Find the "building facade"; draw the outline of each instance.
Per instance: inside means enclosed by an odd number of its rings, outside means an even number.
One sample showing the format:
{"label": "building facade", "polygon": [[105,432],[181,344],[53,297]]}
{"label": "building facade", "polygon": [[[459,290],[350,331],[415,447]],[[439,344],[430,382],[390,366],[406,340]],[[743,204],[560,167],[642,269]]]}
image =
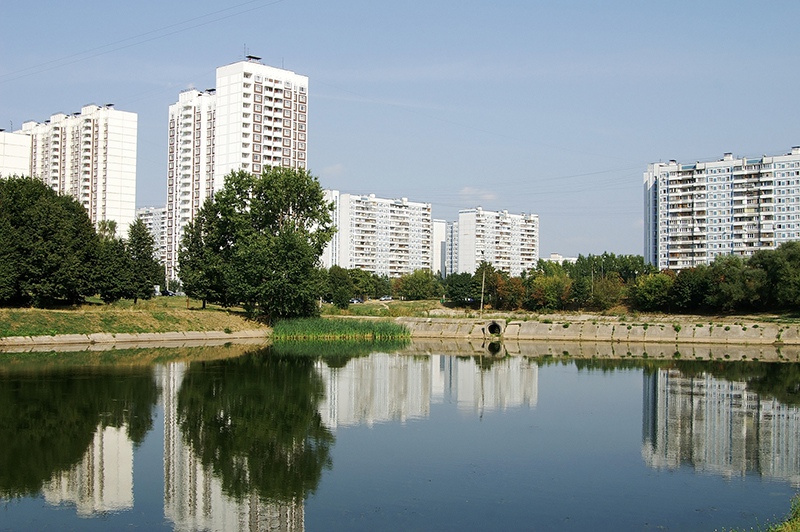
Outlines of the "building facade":
{"label": "building facade", "polygon": [[646,262],[662,269],[679,270],[713,262],[720,255],[749,256],[760,249],[773,249],[787,241],[800,240],[800,147],[794,147],[788,154],[755,158],[736,158],[729,152],[717,161],[687,164],[674,161],[650,164],[644,174],[644,208],[645,218],[644,255]]}
{"label": "building facade", "polygon": [[225,176],[234,171],[242,170],[258,174],[268,167],[307,168],[308,77],[262,64],[257,56],[249,56],[246,60],[220,67],[216,71],[216,88],[204,91],[192,90],[184,91],[169,109],[169,129],[167,195],[167,241],[166,266],[167,278],[178,277],[178,252],[185,227],[191,222],[205,200],[223,187]]}
{"label": "building facade", "polygon": [[0,178],[14,176],[30,176],[30,171],[31,136],[25,134],[8,132],[0,130]]}
{"label": "building facade", "polygon": [[148,230],[153,237],[156,257],[160,264],[164,264],[166,259],[166,230],[167,226],[166,207],[143,207],[136,210],[137,218],[141,219]]}
{"label": "building facade", "polygon": [[377,198],[374,194],[366,196],[351,194],[342,194],[337,191],[326,191],[326,199],[334,203],[334,220],[337,230],[333,240],[323,254],[323,265],[328,268],[334,264],[347,269],[357,268],[368,272],[393,278],[422,269],[433,270],[433,223],[430,203],[411,202],[407,198],[395,199]]}
{"label": "building facade", "polygon": [[125,235],[130,224],[135,218],[137,136],[138,118],[135,113],[118,110],[110,104],[102,106],[85,105],[79,113],[68,115],[61,113],[52,115],[49,120],[42,123],[31,121],[23,123],[21,130],[15,133],[29,137],[29,164],[27,174],[38,178],[59,193],[72,195],[85,207],[93,223],[108,220],[116,221],[118,234]]}
{"label": "building facade", "polygon": [[506,211],[486,211],[479,207],[460,211],[455,236],[458,243],[450,247],[456,251],[454,261],[457,265],[457,273],[474,273],[482,262],[487,262],[497,269],[506,272],[512,276],[518,276],[536,266],[539,258],[539,217],[534,214],[510,214]]}

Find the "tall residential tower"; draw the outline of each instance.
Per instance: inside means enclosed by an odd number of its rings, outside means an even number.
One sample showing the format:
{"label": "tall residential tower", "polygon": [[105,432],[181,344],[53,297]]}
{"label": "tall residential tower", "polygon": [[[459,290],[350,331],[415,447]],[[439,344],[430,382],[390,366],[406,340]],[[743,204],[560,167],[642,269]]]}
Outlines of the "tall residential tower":
{"label": "tall residential tower", "polygon": [[513,276],[518,276],[536,266],[539,258],[539,217],[534,214],[510,214],[506,211],[486,211],[479,207],[459,211],[458,222],[451,237],[457,237],[457,242],[449,247],[455,251],[455,258],[451,260],[456,263],[457,271],[451,273],[474,273],[483,261],[487,262],[497,269],[508,273]]}
{"label": "tall residential tower", "polygon": [[736,158],[729,152],[717,161],[685,164],[672,160],[667,163],[651,163],[644,174],[644,205],[645,219],[644,252],[645,261],[662,269],[678,270],[711,263],[719,255],[748,256],[761,249],[773,249],[787,241],[800,240],[800,147],[795,147],[787,154],[754,158]]}
{"label": "tall residential tower", "polygon": [[205,200],[223,187],[225,175],[240,170],[260,174],[266,167],[307,168],[307,150],[308,77],[262,64],[259,57],[248,56],[246,60],[216,68],[216,88],[204,91],[192,90],[184,91],[169,110],[169,123],[166,276],[171,279],[178,276],[178,251],[185,227],[190,223]]}
{"label": "tall residential tower", "polygon": [[58,112],[42,123],[31,121],[23,123],[22,129],[13,134],[29,137],[29,175],[39,178],[57,192],[73,196],[85,207],[93,223],[105,220],[117,221],[117,235],[126,236],[128,228],[135,218],[137,136],[138,118],[135,113],[117,110],[110,104],[102,106],[85,105],[80,112],[69,115]]}

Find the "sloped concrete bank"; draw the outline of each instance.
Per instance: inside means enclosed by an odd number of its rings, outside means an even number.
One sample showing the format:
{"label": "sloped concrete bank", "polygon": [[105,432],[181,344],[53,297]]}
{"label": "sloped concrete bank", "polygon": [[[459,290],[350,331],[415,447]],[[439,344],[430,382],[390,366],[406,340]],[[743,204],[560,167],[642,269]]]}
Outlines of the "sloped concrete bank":
{"label": "sloped concrete bank", "polygon": [[0,338],[0,352],[17,352],[61,350],[68,348],[75,351],[109,349],[114,347],[125,348],[164,347],[186,347],[204,345],[221,345],[225,343],[241,343],[262,344],[269,338],[271,331],[267,329],[229,332],[219,331],[194,331],[159,333],[118,333],[68,334],[48,336],[22,337],[21,336]]}
{"label": "sloped concrete bank", "polygon": [[653,323],[642,322],[634,323],[590,320],[532,321],[496,319],[416,318],[396,318],[397,322],[408,327],[413,339],[424,338],[500,339],[505,342],[521,341],[611,342],[629,344],[664,344],[781,345],[800,345],[800,326],[757,322],[667,322],[661,321]]}

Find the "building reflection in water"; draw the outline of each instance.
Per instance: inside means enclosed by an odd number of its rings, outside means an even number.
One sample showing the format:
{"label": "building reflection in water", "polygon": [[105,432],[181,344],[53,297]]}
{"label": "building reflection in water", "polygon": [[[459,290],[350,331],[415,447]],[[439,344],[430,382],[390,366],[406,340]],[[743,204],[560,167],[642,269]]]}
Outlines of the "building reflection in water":
{"label": "building reflection in water", "polygon": [[81,461],[71,469],[62,472],[45,484],[42,491],[46,502],[55,505],[69,503],[75,504],[79,516],[90,516],[99,513],[129,509],[133,507],[133,444],[128,436],[126,427],[104,427],[100,424],[95,433],[93,439]]}
{"label": "building reflection in water", "polygon": [[755,473],[771,478],[789,481],[795,487],[800,487],[800,409],[747,391],[745,383],[721,380],[705,374],[690,377],[684,376],[677,370],[660,369],[649,375],[645,373],[643,388],[643,458],[650,467],[672,469],[686,464],[697,470],[732,477]]}
{"label": "building reflection in water", "polygon": [[[753,473],[788,481],[800,488],[800,410],[747,391],[745,383],[724,381],[707,375],[688,377],[673,369],[660,369],[645,374],[643,385],[643,459],[652,468],[677,468],[687,464],[701,471],[733,477]],[[455,404],[459,410],[481,414],[521,406],[532,408],[538,404],[538,361],[519,356],[486,361],[476,357],[456,357],[443,355],[411,356],[375,354],[349,360],[345,367],[331,367],[320,361],[312,369],[324,383],[325,393],[317,404],[322,422],[332,431],[338,427],[427,418],[434,404]],[[178,394],[189,365],[182,362],[155,367],[155,383],[161,388],[164,411],[164,514],[178,530],[217,529],[298,531],[304,529],[304,497],[265,501],[256,492],[235,499],[224,492],[221,479],[203,465],[184,438],[178,420]],[[70,470],[60,473],[42,489],[49,504],[75,503],[81,516],[133,507],[133,446],[124,427],[99,427],[81,462]]]}
{"label": "building reflection in water", "polygon": [[332,430],[336,427],[396,421],[404,422],[408,420],[429,417],[431,404],[456,403],[460,410],[480,412],[523,406],[535,407],[538,396],[538,365],[526,358],[516,357],[495,361],[489,370],[481,368],[474,358],[437,355],[411,357],[382,354],[374,354],[369,357],[352,359],[344,368],[330,368],[322,361],[316,365],[326,385],[326,395],[321,408],[322,419]]}
{"label": "building reflection in water", "polygon": [[204,466],[183,438],[179,428],[177,398],[187,365],[183,363],[173,363],[156,370],[163,392],[164,414],[164,514],[174,525],[175,530],[230,530],[253,531],[271,530],[298,531],[304,529],[303,499],[265,503],[254,493],[241,500],[230,497],[223,492],[221,479]]}

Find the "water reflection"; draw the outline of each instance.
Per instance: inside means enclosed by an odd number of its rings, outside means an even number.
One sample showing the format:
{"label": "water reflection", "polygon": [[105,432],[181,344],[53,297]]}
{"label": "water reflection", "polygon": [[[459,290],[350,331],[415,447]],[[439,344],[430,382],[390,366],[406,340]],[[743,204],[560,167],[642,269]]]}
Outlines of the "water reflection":
{"label": "water reflection", "polygon": [[[757,393],[747,382],[753,382],[756,388],[776,390],[765,385],[764,373],[773,375],[778,371],[788,374],[796,373],[797,367],[773,364],[769,366],[754,367],[750,376],[740,381],[730,381],[715,377],[712,373],[687,370],[684,374],[679,367],[658,369],[644,376],[643,393],[643,458],[650,467],[673,469],[685,464],[695,469],[731,477],[755,473],[772,478],[790,481],[793,486],[800,487],[800,410],[795,406],[781,403],[774,397]],[[778,390],[786,391],[785,387],[779,386]]]}
{"label": "water reflection", "polygon": [[330,468],[330,448],[334,440],[332,433],[323,425],[319,412],[319,404],[324,394],[323,381],[314,369],[314,358],[306,356],[286,357],[266,349],[232,360],[195,363],[185,369],[180,365],[170,365],[162,375],[165,397],[165,513],[179,528],[259,530],[278,528],[285,530],[303,529],[303,499],[317,488],[323,469]]}
{"label": "water reflection", "polygon": [[132,475],[133,448],[141,442],[152,427],[152,409],[158,399],[158,390],[150,368],[130,369],[77,369],[14,372],[0,377],[0,496],[7,498],[30,496],[43,492],[47,501],[53,504],[73,502],[81,515],[85,515],[133,507]]}
{"label": "water reflection", "polygon": [[331,359],[320,357],[318,346],[307,352],[297,345],[288,350],[263,349],[225,360],[171,363],[132,369],[84,369],[7,372],[0,377],[0,496],[8,499],[41,495],[52,505],[71,503],[82,517],[134,508],[134,482],[148,482],[133,477],[137,446],[152,429],[153,412],[160,391],[164,414],[163,469],[163,513],[175,529],[303,530],[307,501],[329,469],[337,428],[429,419],[434,405],[454,405],[465,420],[481,418],[485,413],[552,404],[552,397],[540,396],[539,378],[551,365],[599,372],[642,371],[642,442],[634,435],[633,459],[639,464],[639,443],[645,465],[656,470],[686,467],[727,477],[757,474],[800,486],[800,364],[592,358],[575,360],[556,356],[493,356],[465,349],[456,356],[406,349],[405,354],[344,352]]}

